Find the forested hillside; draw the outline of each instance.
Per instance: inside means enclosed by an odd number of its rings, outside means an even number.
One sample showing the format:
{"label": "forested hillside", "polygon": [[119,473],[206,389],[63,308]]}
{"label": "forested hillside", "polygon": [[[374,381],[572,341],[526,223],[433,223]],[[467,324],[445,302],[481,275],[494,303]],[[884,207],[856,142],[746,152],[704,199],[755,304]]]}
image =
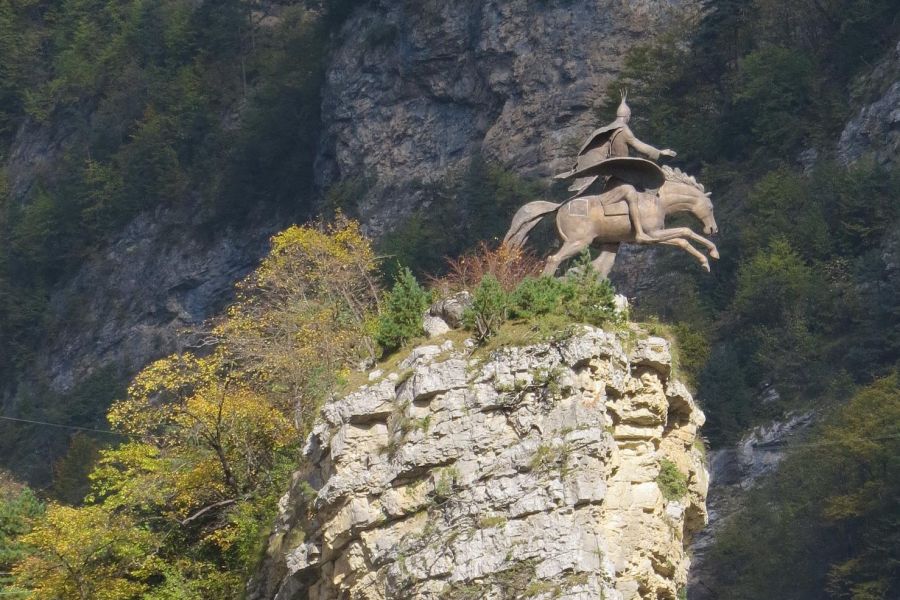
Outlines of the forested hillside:
{"label": "forested hillside", "polygon": [[[708,418],[704,433],[714,448],[733,442],[752,426],[810,409],[818,422],[770,482],[761,485],[723,531],[709,558],[720,577],[705,583],[704,597],[737,599],[758,597],[888,599],[900,594],[897,572],[898,390],[900,340],[900,164],[895,141],[849,134],[848,124],[865,106],[888,102],[900,74],[900,12],[891,0],[720,0],[676,15],[654,40],[642,38],[624,56],[624,68],[599,106],[573,104],[596,123],[609,121],[621,87],[629,87],[633,129],[641,139],[678,151],[677,164],[713,190],[722,256],[708,276],[675,252],[657,252],[635,307],[638,318],[661,321],[677,340],[680,373],[691,380]],[[126,397],[127,374],[121,366],[101,368],[64,393],[39,380],[18,391],[15,383],[36,364],[39,344],[65,325],[51,301],[56,290],[138,216],[181,210],[193,219],[191,236],[234,228],[239,236],[261,221],[278,226],[340,211],[366,219],[362,200],[376,183],[364,173],[344,173],[325,190],[313,183],[322,129],[322,90],[340,26],[357,11],[389,12],[381,2],[325,2],[0,0],[0,285],[0,372],[8,415],[105,431],[108,405]],[[260,523],[267,519],[298,447],[285,433],[303,431],[311,419],[269,406],[270,368],[281,369],[274,397],[284,392],[282,376],[301,386],[323,383],[309,361],[299,370],[283,355],[230,388],[231,363],[168,363],[154,373],[170,393],[197,403],[192,414],[212,419],[220,383],[252,412],[229,414],[233,447],[255,440],[232,457],[243,471],[220,474],[215,438],[193,439],[181,415],[112,412],[115,435],[6,422],[0,427],[2,460],[44,487],[38,497],[19,484],[0,480],[0,571],[28,555],[20,537],[41,521],[29,544],[52,549],[55,528],[110,533],[114,561],[84,562],[100,581],[116,581],[126,598],[154,589],[158,598],[197,597],[196,585],[215,595],[249,575],[258,551]],[[420,207],[396,219],[378,241],[381,271],[365,266],[372,280],[390,281],[406,265],[422,280],[447,268],[444,261],[502,233],[514,208],[529,198],[559,195],[544,177],[520,175],[495,151],[488,157],[476,152],[451,171],[415,188]],[[342,41],[376,57],[389,46],[405,57],[411,45],[401,25],[384,26],[376,19],[360,40],[344,30]],[[254,330],[243,306],[229,323],[252,333],[255,352],[269,333]],[[169,518],[165,545],[147,536],[148,515]],[[208,530],[195,513],[217,502],[231,502]],[[194,480],[167,479],[168,459],[192,465]],[[565,12],[580,2],[548,0],[533,10]],[[20,566],[20,581],[33,584],[44,564]],[[147,400],[151,392],[146,373],[128,397]],[[214,480],[215,494],[196,496],[194,487]],[[432,24],[448,17],[434,10],[421,19]],[[209,332],[201,329],[191,343],[205,346]],[[434,6],[402,8],[416,18]],[[361,335],[361,321],[339,334]],[[392,188],[378,197],[387,212]],[[142,495],[157,485],[166,498]],[[894,135],[897,123],[886,121],[882,130]],[[75,511],[89,492],[88,510]],[[351,226],[341,243],[357,239]],[[285,292],[270,280],[266,292]],[[119,442],[137,435],[144,444]]]}
{"label": "forested hillside", "polygon": [[[102,424],[105,407],[124,387],[128,373],[121,360],[86,367],[87,376],[62,389],[36,368],[39,347],[74,323],[86,321],[90,298],[74,298],[52,308],[52,298],[90,258],[100,255],[138,214],[173,215],[168,221],[191,223],[188,228],[170,227],[168,235],[210,239],[212,232],[235,227],[235,236],[254,236],[247,223],[262,227],[310,218],[317,200],[312,187],[312,166],[319,129],[320,92],[330,36],[354,2],[247,3],[237,0],[216,3],[76,0],[59,2],[4,0],[0,5],[0,159],[7,166],[0,174],[0,378],[7,415],[94,428]],[[67,449],[69,433],[4,422],[3,453],[17,469],[46,484],[52,461]],[[133,310],[114,300],[112,310]],[[152,292],[135,289],[132,293],[150,296]],[[119,315],[95,315],[114,321]],[[29,458],[38,449],[40,459]]]}
{"label": "forested hillside", "polygon": [[886,134],[861,152],[842,131],[861,105],[876,101],[895,84],[898,71],[897,43],[900,14],[891,2],[757,2],[710,2],[705,17],[664,39],[631,53],[623,82],[641,93],[635,100],[637,128],[680,152],[679,157],[712,188],[721,231],[722,258],[709,278],[691,271],[680,256],[666,256],[657,267],[671,272],[640,305],[640,313],[672,321],[695,372],[698,395],[710,416],[705,431],[714,447],[736,439],[750,426],[776,419],[793,410],[813,410],[822,421],[789,455],[777,476],[752,493],[745,509],[725,525],[703,571],[715,575],[691,592],[702,598],[890,598],[900,593],[897,565],[898,514],[895,501],[898,472],[897,375],[900,314],[900,191],[900,159]]}

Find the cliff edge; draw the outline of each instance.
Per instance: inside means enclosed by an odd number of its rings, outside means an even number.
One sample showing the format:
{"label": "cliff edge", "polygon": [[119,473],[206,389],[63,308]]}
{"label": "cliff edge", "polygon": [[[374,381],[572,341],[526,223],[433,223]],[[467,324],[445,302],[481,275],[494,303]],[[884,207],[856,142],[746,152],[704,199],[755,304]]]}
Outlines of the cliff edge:
{"label": "cliff edge", "polygon": [[447,339],[443,344],[418,347],[390,373],[372,372],[369,385],[327,404],[305,448],[307,466],[295,475],[291,491],[283,497],[264,566],[250,587],[249,598],[287,600],[438,598],[676,599],[683,591],[687,578],[689,540],[706,522],[707,473],[696,434],[705,419],[684,386],[672,377],[668,343],[660,338],[633,339],[585,326],[560,341],[497,350],[482,358],[473,358],[464,346]]}

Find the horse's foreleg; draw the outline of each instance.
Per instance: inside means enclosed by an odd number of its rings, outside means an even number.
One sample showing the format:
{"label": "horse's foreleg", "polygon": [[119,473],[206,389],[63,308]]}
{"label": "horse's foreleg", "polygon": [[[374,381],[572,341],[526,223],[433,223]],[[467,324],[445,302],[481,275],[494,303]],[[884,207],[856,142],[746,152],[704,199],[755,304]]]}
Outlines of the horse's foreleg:
{"label": "horse's foreleg", "polygon": [[696,242],[704,246],[708,249],[709,253],[712,258],[719,259],[719,254],[716,245],[706,238],[696,233],[688,227],[678,227],[674,228],[662,229],[649,234],[658,242],[665,242],[672,239],[679,238],[686,238]]}
{"label": "horse's foreleg", "polygon": [[600,252],[597,258],[592,263],[593,269],[603,277],[607,278],[614,264],[619,244],[604,244],[600,246]]}
{"label": "horse's foreleg", "polygon": [[544,276],[554,276],[560,264],[565,260],[577,254],[589,245],[591,239],[587,240],[575,240],[565,242],[557,253],[548,258],[547,263],[542,274]]}
{"label": "horse's foreleg", "polygon": [[710,267],[709,262],[706,256],[693,247],[689,242],[682,238],[676,238],[659,242],[663,244],[675,246],[682,249],[693,256],[700,264],[705,271],[710,272]]}

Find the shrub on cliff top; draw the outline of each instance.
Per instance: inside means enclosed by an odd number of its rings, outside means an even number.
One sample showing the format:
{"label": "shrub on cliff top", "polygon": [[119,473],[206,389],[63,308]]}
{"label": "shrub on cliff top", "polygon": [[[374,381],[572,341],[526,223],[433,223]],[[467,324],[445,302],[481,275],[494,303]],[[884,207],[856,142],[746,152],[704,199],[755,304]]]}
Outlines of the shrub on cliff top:
{"label": "shrub on cliff top", "polygon": [[408,340],[424,334],[423,323],[423,315],[427,308],[431,299],[430,294],[421,287],[410,270],[404,266],[397,275],[393,288],[386,297],[380,314],[378,318],[376,331],[374,337],[381,347],[386,351],[391,351],[395,350]]}
{"label": "shrub on cliff top", "polygon": [[565,313],[572,321],[599,326],[616,319],[615,294],[610,282],[594,270],[590,262],[590,256],[586,251],[578,260],[574,268],[570,270],[563,282],[562,291],[563,297],[562,306]]}
{"label": "shrub on cliff top", "polygon": [[565,284],[562,280],[547,276],[538,278],[526,278],[519,284],[510,297],[511,307],[511,316],[521,318],[528,319],[545,315],[558,313],[562,310],[562,306]]}
{"label": "shrub on cliff top", "polygon": [[507,319],[509,307],[509,297],[497,279],[491,274],[487,274],[483,278],[473,294],[473,301],[471,307],[466,310],[463,316],[463,322],[467,328],[474,332],[478,341],[483,342],[492,336],[496,334],[503,322]]}
{"label": "shrub on cliff top", "polygon": [[502,244],[494,249],[482,240],[475,249],[456,259],[447,260],[448,272],[442,278],[432,278],[432,285],[443,294],[447,294],[463,290],[471,290],[476,286],[488,275],[492,275],[506,292],[511,292],[526,278],[535,276],[540,270],[541,260],[536,256],[523,249]]}
{"label": "shrub on cliff top", "polygon": [[509,317],[528,320],[554,315],[569,322],[589,324],[599,326],[619,318],[615,306],[613,289],[610,283],[592,269],[589,255],[584,255],[566,277],[559,279],[552,277],[524,277],[509,294],[493,273],[485,273],[474,293],[473,304],[464,317],[464,325],[475,333],[478,341],[483,342],[496,333],[502,323]]}

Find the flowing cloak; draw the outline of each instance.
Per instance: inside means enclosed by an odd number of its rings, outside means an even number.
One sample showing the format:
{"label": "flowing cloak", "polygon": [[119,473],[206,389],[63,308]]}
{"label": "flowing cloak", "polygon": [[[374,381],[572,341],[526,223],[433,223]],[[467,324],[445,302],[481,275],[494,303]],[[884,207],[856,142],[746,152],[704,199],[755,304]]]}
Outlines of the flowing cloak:
{"label": "flowing cloak", "polygon": [[[576,177],[569,190],[575,192],[576,197],[580,195],[597,180],[600,175],[584,175],[589,169],[603,161],[628,157],[628,147],[634,148],[638,152],[654,160],[659,160],[660,150],[637,139],[625,123],[618,119],[613,122],[592,132],[579,150],[576,163],[569,171],[556,175],[554,179],[565,179]],[[646,173],[647,169],[641,167],[623,168],[622,176],[616,175],[618,179],[647,190],[646,182],[648,177],[652,180],[659,179],[654,175]],[[626,178],[634,172],[639,178],[634,180]]]}
{"label": "flowing cloak", "polygon": [[605,177],[614,178],[629,183],[642,190],[657,190],[665,183],[666,179],[662,169],[655,163],[646,159],[634,157],[615,157],[607,159],[575,169],[572,175],[578,178],[599,177]]}

